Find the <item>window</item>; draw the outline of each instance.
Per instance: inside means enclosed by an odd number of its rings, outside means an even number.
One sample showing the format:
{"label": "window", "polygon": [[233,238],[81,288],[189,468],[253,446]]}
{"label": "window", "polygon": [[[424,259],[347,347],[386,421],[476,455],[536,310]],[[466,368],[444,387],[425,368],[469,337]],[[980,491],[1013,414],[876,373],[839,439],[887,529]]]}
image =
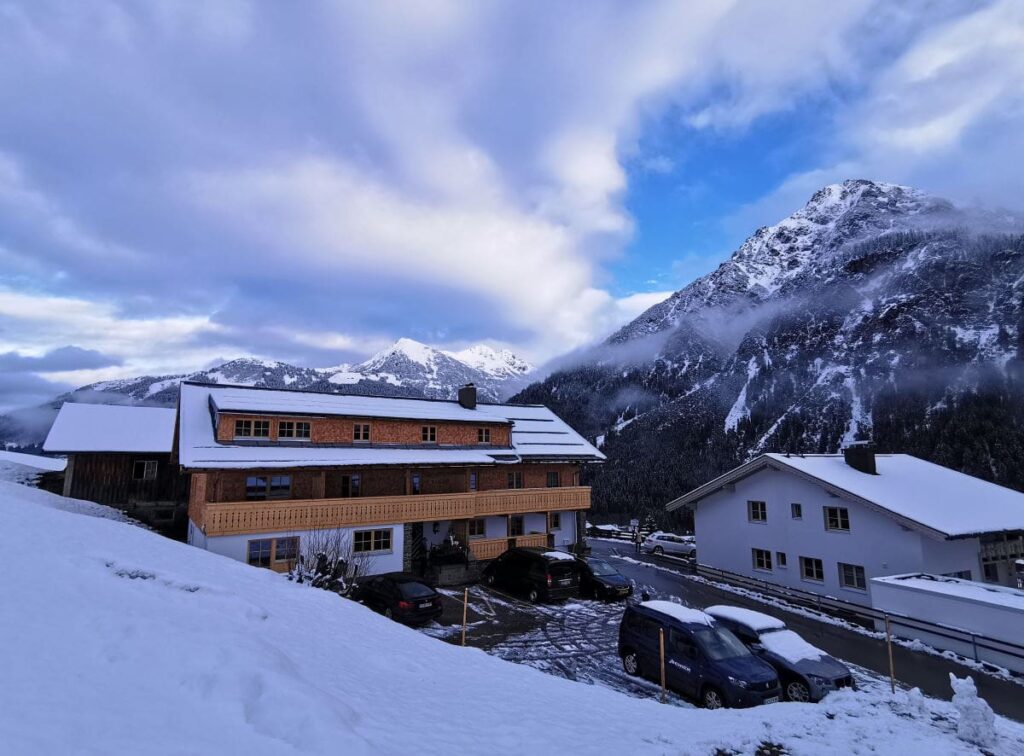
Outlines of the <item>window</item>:
{"label": "window", "polygon": [[785,552],[776,552],[776,563],[779,568],[787,568],[787,556]]}
{"label": "window", "polygon": [[280,538],[275,540],[274,560],[277,562],[294,561],[298,558],[299,544],[299,537]]}
{"label": "window", "polygon": [[791,515],[792,519],[802,519],[802,504],[798,503],[791,503]]}
{"label": "window", "polygon": [[508,473],[508,489],[519,489],[523,488],[523,473],[520,471],[513,471]]}
{"label": "window", "polygon": [[410,477],[410,486],[412,494],[421,494],[421,473],[413,473]]}
{"label": "window", "polygon": [[356,423],[353,427],[353,442],[366,442],[370,441],[370,425],[368,424]]}
{"label": "window", "polygon": [[478,443],[485,444],[489,444],[491,439],[490,435],[492,430],[489,428],[478,428],[477,431],[478,439]]}
{"label": "window", "polygon": [[485,536],[486,526],[485,518],[469,519],[468,526],[468,538],[482,538]]}
{"label": "window", "polygon": [[271,556],[273,544],[273,539],[261,539],[248,541],[248,553],[247,560],[250,565],[261,567],[269,567],[271,563]]}
{"label": "window", "polygon": [[840,507],[824,507],[825,524],[826,530],[835,531],[843,531],[848,532],[850,528],[848,509]]}
{"label": "window", "polygon": [[246,498],[250,500],[281,499],[286,499],[291,497],[291,475],[280,475],[278,476],[250,476],[246,478]]}
{"label": "window", "polygon": [[258,437],[269,438],[270,434],[270,420],[255,420],[253,423],[253,429],[252,433],[253,437]]}
{"label": "window", "polygon": [[751,550],[754,570],[771,571],[772,569],[772,556],[771,551],[755,548]]}
{"label": "window", "polygon": [[133,472],[132,476],[134,480],[151,481],[156,479],[157,475],[157,461],[153,460],[138,460],[133,463]]}
{"label": "window", "polygon": [[235,437],[252,437],[252,420],[235,420]]}
{"label": "window", "polygon": [[546,484],[548,488],[560,487],[560,475],[558,471],[552,471],[547,473],[546,480]]}
{"label": "window", "polygon": [[818,582],[824,582],[824,576],[823,563],[821,559],[811,558],[800,556],[801,572],[802,579]]}
{"label": "window", "polygon": [[748,501],[748,520],[752,522],[766,522],[767,518],[766,509],[766,503],[763,501]]}
{"label": "window", "polygon": [[859,590],[866,590],[866,580],[865,571],[862,566],[840,563],[838,564],[840,585],[846,588],[851,588]]}
{"label": "window", "polygon": [[308,440],[311,435],[311,426],[309,422],[291,421],[280,421],[278,428],[278,438],[285,438],[303,440]]}
{"label": "window", "polygon": [[522,536],[524,533],[524,519],[522,515],[515,515],[510,518],[510,531],[509,535],[513,537],[518,536]]}
{"label": "window", "polygon": [[983,579],[987,582],[999,582],[999,574],[998,565],[995,563],[985,563],[983,566]]}
{"label": "window", "polygon": [[549,521],[548,530],[560,530],[562,526],[561,525],[561,512],[554,512],[549,514]]}
{"label": "window", "polygon": [[392,529],[378,529],[374,530],[355,531],[353,539],[353,552],[358,554],[361,553],[386,552],[392,549]]}
{"label": "window", "polygon": [[354,474],[350,475],[341,475],[341,497],[359,497],[361,488],[361,478],[359,474]]}
{"label": "window", "polygon": [[436,434],[437,430],[436,426],[422,426],[421,431],[421,440],[425,443],[436,443]]}
{"label": "window", "polygon": [[478,491],[478,480],[476,472],[470,472],[468,482],[469,491]]}

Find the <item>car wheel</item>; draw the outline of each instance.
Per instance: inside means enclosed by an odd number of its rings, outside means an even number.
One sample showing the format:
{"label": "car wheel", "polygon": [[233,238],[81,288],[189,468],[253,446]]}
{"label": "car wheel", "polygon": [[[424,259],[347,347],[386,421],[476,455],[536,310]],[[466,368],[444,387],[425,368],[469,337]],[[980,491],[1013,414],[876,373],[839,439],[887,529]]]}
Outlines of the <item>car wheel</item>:
{"label": "car wheel", "polygon": [[810,702],[810,692],[808,687],[804,682],[797,680],[793,680],[786,685],[785,691],[787,700],[795,702]]}
{"label": "car wheel", "polygon": [[490,573],[485,576],[484,581],[486,585],[490,586],[494,586],[496,581],[494,573]]}
{"label": "car wheel", "polygon": [[535,588],[531,588],[527,595],[527,599],[532,603],[537,603],[539,600],[539,591]]}
{"label": "car wheel", "polygon": [[663,547],[659,546],[657,546],[653,549],[653,553],[658,556],[659,556],[663,555],[664,551]]}
{"label": "car wheel", "polygon": [[639,677],[642,673],[641,666],[638,654],[634,651],[628,650],[622,657],[622,663],[625,672],[631,676]]}
{"label": "car wheel", "polygon": [[725,699],[719,690],[710,686],[704,689],[701,700],[703,707],[709,710],[724,708],[725,704]]}
{"label": "car wheel", "polygon": [[384,615],[388,620],[393,619],[393,612],[391,608],[387,607],[384,611]]}

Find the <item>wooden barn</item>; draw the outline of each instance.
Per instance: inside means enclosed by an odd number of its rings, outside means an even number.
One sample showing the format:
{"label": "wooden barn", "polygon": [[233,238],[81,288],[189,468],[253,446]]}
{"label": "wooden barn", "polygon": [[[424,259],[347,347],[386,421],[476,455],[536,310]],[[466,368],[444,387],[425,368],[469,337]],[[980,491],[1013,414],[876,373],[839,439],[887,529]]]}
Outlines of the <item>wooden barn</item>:
{"label": "wooden barn", "polygon": [[68,459],[62,495],[98,502],[119,508],[131,516],[168,535],[184,539],[187,529],[188,476],[181,473],[175,446],[176,409],[73,403],[68,402],[62,406],[43,446],[45,452],[66,454]]}

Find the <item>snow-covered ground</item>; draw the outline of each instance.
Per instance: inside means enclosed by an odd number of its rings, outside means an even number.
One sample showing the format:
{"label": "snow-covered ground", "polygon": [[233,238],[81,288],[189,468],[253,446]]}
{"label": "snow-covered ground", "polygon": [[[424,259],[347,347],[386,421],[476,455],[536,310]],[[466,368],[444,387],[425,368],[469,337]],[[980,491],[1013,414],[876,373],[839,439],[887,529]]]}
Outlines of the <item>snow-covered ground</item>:
{"label": "snow-covered ground", "polygon": [[8,451],[0,449],[0,480],[28,485],[34,485],[42,472],[63,470],[66,465],[66,460],[57,458],[40,456]]}
{"label": "snow-covered ground", "polygon": [[[788,753],[978,753],[955,735],[958,716],[951,704],[871,691],[837,693],[820,705],[779,704],[751,710],[710,712],[661,704],[592,685],[582,685],[441,641],[390,622],[356,604],[123,523],[66,511],[90,507],[18,485],[0,482],[0,523],[7,547],[0,626],[5,681],[0,688],[0,741],[5,752],[20,754],[128,753],[134,754],[455,753],[712,753],[719,749],[750,754],[765,741],[782,745]],[[996,718],[1000,739],[992,752],[1007,755],[1024,751],[1024,726]]]}

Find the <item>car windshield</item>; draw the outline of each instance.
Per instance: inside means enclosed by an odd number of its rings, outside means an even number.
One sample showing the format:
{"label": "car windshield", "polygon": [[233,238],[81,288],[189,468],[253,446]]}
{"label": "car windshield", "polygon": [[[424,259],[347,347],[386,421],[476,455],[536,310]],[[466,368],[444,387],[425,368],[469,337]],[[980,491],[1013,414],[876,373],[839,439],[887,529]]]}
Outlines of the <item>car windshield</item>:
{"label": "car windshield", "polygon": [[608,562],[597,560],[588,560],[588,564],[593,574],[597,576],[605,576],[618,575],[617,571]]}
{"label": "car windshield", "polygon": [[722,628],[708,627],[694,631],[695,640],[708,658],[712,660],[719,660],[739,657],[750,656],[751,654],[747,647],[729,631]]}
{"label": "car windshield", "polygon": [[412,600],[433,597],[434,593],[433,589],[421,583],[415,582],[403,582],[399,584],[399,590],[404,598]]}

